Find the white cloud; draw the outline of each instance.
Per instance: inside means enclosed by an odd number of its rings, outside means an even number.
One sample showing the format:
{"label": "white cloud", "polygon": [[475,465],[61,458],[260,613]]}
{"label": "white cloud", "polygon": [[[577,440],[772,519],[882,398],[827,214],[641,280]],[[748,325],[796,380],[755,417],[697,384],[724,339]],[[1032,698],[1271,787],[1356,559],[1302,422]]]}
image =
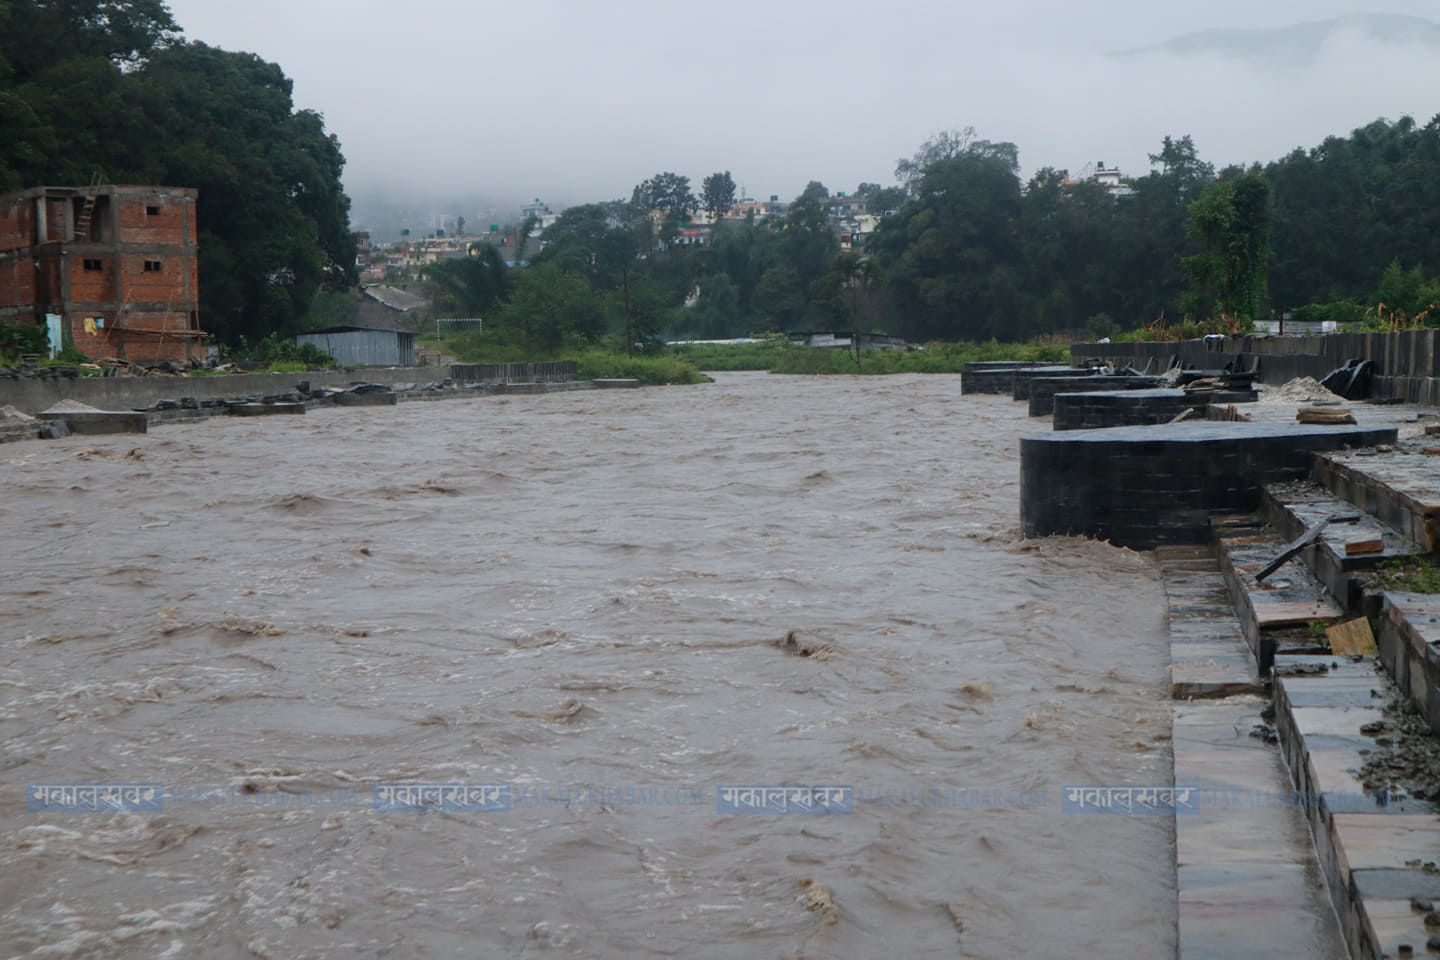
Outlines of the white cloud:
{"label": "white cloud", "polygon": [[[1204,29],[1277,27],[1356,11],[1353,1],[1227,0],[1183,8],[1125,0],[1099,7],[1032,0],[1007,5],[903,0],[885,7],[849,0],[826,3],[740,0],[720,8],[655,0],[488,2],[437,0],[407,8],[368,0],[298,4],[258,0],[242,5],[177,0],[170,7],[190,37],[227,48],[250,50],[279,63],[294,80],[296,105],[320,110],[348,156],[346,185],[359,197],[378,187],[427,202],[485,196],[501,206],[538,195],[558,205],[628,195],[631,185],[661,169],[684,173],[695,183],[714,170],[729,169],[752,195],[794,196],[810,178],[847,191],[863,180],[889,182],[895,161],[939,129],[973,124],[982,137],[1019,143],[1024,166],[1078,167],[1098,159],[1141,174],[1163,135],[1193,135],[1203,157],[1216,163],[1264,161],[1383,116],[1411,113],[1422,123],[1440,110],[1440,81],[1418,47],[1382,47],[1356,34],[1334,36],[1316,66],[1275,70],[1214,57],[1113,60],[1104,54]],[[1394,13],[1434,14],[1426,0],[1396,0]]]}

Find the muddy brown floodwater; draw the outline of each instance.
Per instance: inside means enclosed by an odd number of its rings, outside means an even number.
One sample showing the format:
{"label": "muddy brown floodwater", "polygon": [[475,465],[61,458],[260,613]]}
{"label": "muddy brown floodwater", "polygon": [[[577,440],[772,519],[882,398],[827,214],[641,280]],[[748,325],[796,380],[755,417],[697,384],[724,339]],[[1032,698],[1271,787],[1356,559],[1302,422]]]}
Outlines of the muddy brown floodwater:
{"label": "muddy brown floodwater", "polygon": [[[1167,957],[1175,950],[1173,827],[1168,818],[1062,815],[1064,784],[1163,784],[1172,781],[1163,588],[1150,557],[1079,539],[1018,539],[1018,436],[1050,428],[1005,397],[961,396],[959,377],[794,378],[740,372],[697,387],[522,396],[162,426],[146,437],[96,437],[0,446],[0,957],[881,957]],[[27,812],[28,784],[163,783],[164,812]],[[508,785],[509,811],[373,811],[374,785],[400,781]],[[850,785],[853,814],[718,814],[720,786]]]}

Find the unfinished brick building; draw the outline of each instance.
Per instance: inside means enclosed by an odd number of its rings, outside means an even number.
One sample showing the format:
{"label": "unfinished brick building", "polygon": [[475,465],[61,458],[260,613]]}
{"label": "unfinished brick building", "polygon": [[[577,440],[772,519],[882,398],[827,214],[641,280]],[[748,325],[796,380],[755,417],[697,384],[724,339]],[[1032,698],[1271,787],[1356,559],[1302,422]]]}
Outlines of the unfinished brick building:
{"label": "unfinished brick building", "polygon": [[167,360],[183,363],[204,359],[203,332],[199,329],[196,208],[197,190],[172,187],[97,185],[86,187],[40,187],[0,195],[0,321],[49,325],[53,344],[57,329],[68,343],[92,359],[118,358],[145,365]]}

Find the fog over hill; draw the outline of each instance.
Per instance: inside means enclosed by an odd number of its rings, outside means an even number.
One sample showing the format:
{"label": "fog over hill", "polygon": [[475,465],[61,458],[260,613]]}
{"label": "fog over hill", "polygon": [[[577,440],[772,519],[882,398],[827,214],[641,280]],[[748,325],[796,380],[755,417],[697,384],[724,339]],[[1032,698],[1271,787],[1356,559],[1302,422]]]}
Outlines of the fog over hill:
{"label": "fog over hill", "polygon": [[1325,55],[1327,45],[1348,34],[1386,46],[1406,46],[1440,49],[1440,24],[1422,17],[1394,14],[1366,14],[1350,15],[1270,29],[1217,29],[1182,35],[1154,45],[1115,52],[1110,56],[1122,60],[1158,54],[1186,57],[1212,55],[1244,61],[1260,67],[1289,68],[1310,66]]}
{"label": "fog over hill", "polygon": [[1440,112],[1436,0],[1386,0],[1384,15],[1355,0],[1208,0],[1203,6],[1112,0],[1099,7],[1041,0],[982,5],[896,0],[882,9],[864,0],[731,0],[720,15],[707,6],[636,0],[493,4],[440,0],[399,13],[381,0],[335,2],[169,0],[188,37],[277,61],[293,80],[296,105],[319,111],[342,145],[355,225],[393,239],[402,224],[415,232],[462,214],[469,225],[518,220],[520,205],[540,196],[557,211],[568,205],[630,196],[633,185],[664,170],[690,177],[693,186],[711,172],[728,170],[750,196],[794,198],[811,179],[848,192],[863,181],[891,183],[896,162],[938,131],[973,126],[981,138],[1017,143],[1024,175],[1046,165],[1077,171],[1098,160],[1139,177],[1164,136],[1192,136],[1203,158],[1216,164],[1266,162],[1384,117],[1412,116],[1423,124]]}

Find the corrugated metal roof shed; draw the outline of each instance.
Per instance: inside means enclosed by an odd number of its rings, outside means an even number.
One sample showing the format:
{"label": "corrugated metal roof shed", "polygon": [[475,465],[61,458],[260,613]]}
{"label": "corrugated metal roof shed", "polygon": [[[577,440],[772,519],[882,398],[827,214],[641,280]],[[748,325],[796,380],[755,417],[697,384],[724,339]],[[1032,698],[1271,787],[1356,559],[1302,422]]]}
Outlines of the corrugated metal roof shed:
{"label": "corrugated metal roof shed", "polygon": [[386,285],[362,285],[361,290],[363,295],[397,312],[408,312],[421,306],[425,303],[424,299],[414,295],[405,290]]}
{"label": "corrugated metal roof shed", "polygon": [[409,332],[356,326],[338,326],[296,335],[296,343],[303,344],[310,343],[333,356],[344,366],[413,366],[413,334]]}

